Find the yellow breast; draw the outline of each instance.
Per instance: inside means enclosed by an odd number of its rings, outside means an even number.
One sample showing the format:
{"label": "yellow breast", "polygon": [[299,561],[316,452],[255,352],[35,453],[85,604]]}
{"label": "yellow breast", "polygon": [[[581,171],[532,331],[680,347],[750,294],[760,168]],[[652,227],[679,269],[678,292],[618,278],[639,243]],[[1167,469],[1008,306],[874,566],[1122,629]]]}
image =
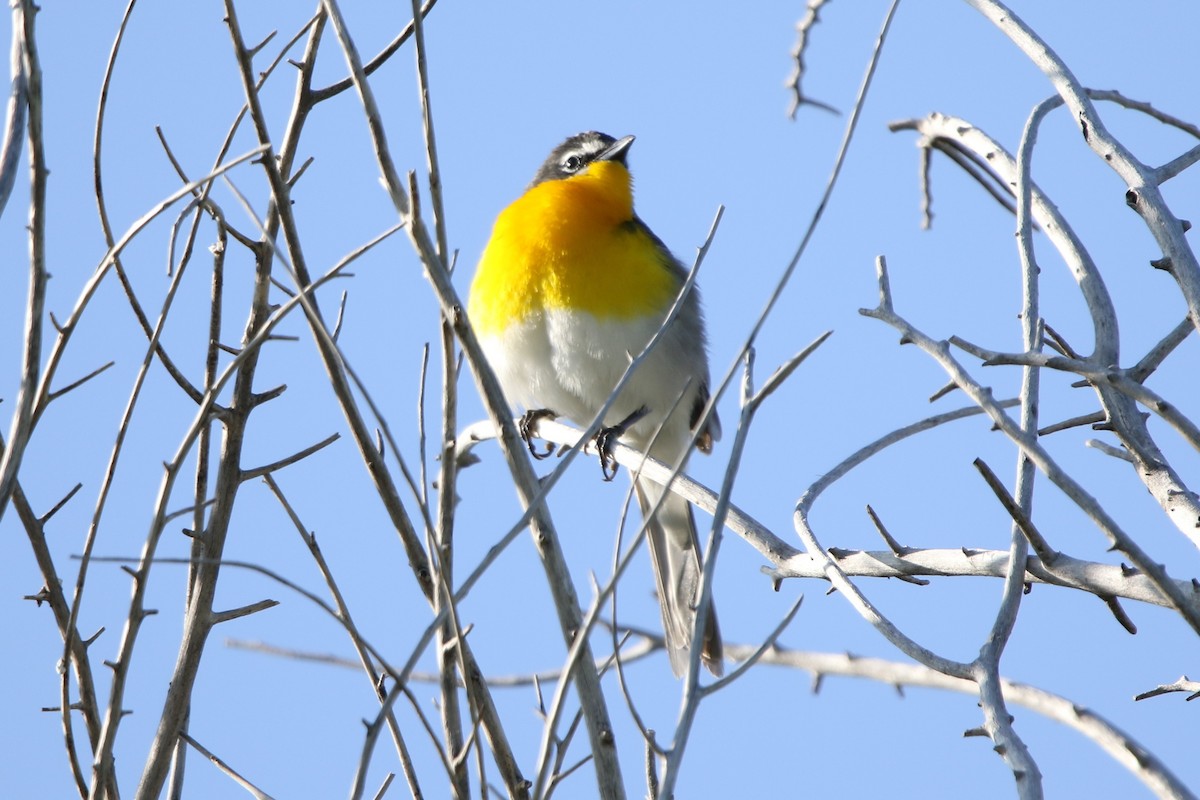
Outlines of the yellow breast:
{"label": "yellow breast", "polygon": [[469,316],[479,334],[495,333],[544,309],[569,309],[589,312],[598,318],[630,318],[665,312],[678,290],[679,279],[669,266],[670,257],[633,217],[630,175],[623,164],[604,160],[590,164],[584,172],[566,179],[548,181],[530,188],[499,215],[470,290]]}

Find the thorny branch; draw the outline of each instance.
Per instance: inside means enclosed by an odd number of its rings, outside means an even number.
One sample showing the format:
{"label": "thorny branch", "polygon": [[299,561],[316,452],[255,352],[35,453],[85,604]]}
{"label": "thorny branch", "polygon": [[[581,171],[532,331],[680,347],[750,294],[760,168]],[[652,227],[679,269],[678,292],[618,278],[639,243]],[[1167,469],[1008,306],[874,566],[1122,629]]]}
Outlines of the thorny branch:
{"label": "thorny branch", "polygon": [[[378,717],[368,724],[351,796],[363,795],[376,738],[388,730],[410,793],[421,797],[424,767],[413,759],[396,703],[408,701],[454,795],[470,796],[473,777],[486,795],[493,763],[509,796],[551,796],[581,766],[594,758],[600,794],[618,798],[625,793],[602,674],[615,661],[620,668],[661,648],[654,635],[614,625],[615,655],[595,657],[587,640],[633,553],[638,538],[582,609],[545,504],[549,491],[590,436],[546,421],[536,433],[572,449],[551,477],[537,482],[450,280],[453,259],[446,230],[423,20],[435,3],[412,3],[412,20],[372,60],[361,60],[336,2],[325,0],[264,68],[254,66],[275,36],[247,45],[231,0],[224,5],[244,99],[208,174],[193,181],[159,130],[160,142],[184,185],[117,237],[110,224],[101,171],[107,98],[134,3],[129,1],[102,83],[93,150],[96,200],[109,252],[83,286],[75,307],[42,354],[46,219],[41,89],[31,3],[13,2],[13,80],[0,159],[0,212],[12,189],[24,129],[31,168],[30,268],[21,377],[6,448],[0,441],[0,517],[12,502],[46,584],[28,599],[50,607],[63,644],[58,708],[71,772],[81,797],[118,797],[114,754],[141,623],[155,611],[146,605],[153,566],[170,561],[188,565],[185,625],[176,665],[136,797],[157,797],[171,768],[171,798],[184,793],[184,754],[190,745],[255,796],[268,796],[203,747],[188,732],[192,690],[213,627],[275,605],[268,599],[218,611],[213,602],[221,565],[268,569],[224,559],[236,497],[248,478],[263,478],[303,540],[333,599],[320,607],[341,624],[379,701]],[[1140,408],[1167,422],[1180,441],[1200,450],[1200,429],[1181,406],[1146,382],[1200,323],[1200,277],[1182,223],[1167,207],[1158,187],[1200,161],[1198,146],[1154,168],[1139,161],[1103,125],[1093,101],[1116,103],[1200,137],[1197,127],[1115,93],[1084,90],[1047,45],[997,1],[969,0],[1045,70],[1059,94],[1034,109],[1015,158],[963,121],[937,115],[895,126],[920,131],[924,166],[933,150],[944,152],[1015,213],[1025,296],[1020,350],[993,349],[952,336],[948,342],[994,366],[1020,365],[1024,381],[1019,401],[998,401],[938,342],[894,311],[885,266],[879,265],[880,306],[864,313],[890,324],[933,358],[976,405],[914,423],[865,446],[814,483],[801,499],[795,520],[804,550],[757,522],[730,502],[740,457],[754,411],[813,348],[787,363],[755,393],[752,382],[753,344],[799,261],[829,199],[866,94],[860,91],[834,171],[809,228],[720,387],[744,366],[743,415],[722,486],[718,492],[620,445],[615,458],[714,514],[699,603],[708,604],[723,530],[733,531],[765,557],[764,575],[777,587],[788,577],[828,580],[918,665],[786,650],[776,642],[800,606],[798,601],[761,645],[727,647],[742,663],[726,680],[700,687],[694,662],[684,684],[679,722],[666,747],[640,721],[651,793],[672,794],[701,701],[761,663],[905,685],[936,686],[980,697],[986,732],[1009,764],[1022,797],[1040,797],[1039,768],[1018,736],[1006,706],[1022,705],[1077,729],[1160,796],[1192,797],[1191,791],[1137,742],[1087,709],[1002,677],[1000,662],[1026,590],[1037,583],[1093,593],[1131,633],[1136,630],[1118,598],[1174,609],[1200,633],[1200,584],[1172,576],[1049,456],[1038,436],[1076,424],[1098,423],[1116,434],[1122,449],[1099,443],[1129,462],[1178,529],[1199,545],[1200,502],[1151,437]],[[420,477],[411,475],[386,419],[338,345],[344,301],[331,333],[316,291],[375,241],[313,279],[291,198],[313,157],[296,167],[304,124],[319,104],[352,88],[356,90],[390,199],[436,295],[440,317],[442,403],[437,424],[437,503],[430,501],[423,442]],[[270,451],[271,463],[247,467],[241,457],[252,412],[285,389],[255,390],[255,366],[278,323],[300,308],[355,445],[429,606],[430,622],[402,669],[392,668],[364,637],[317,543],[279,487],[274,473],[333,444],[339,433],[306,447],[291,442]],[[892,444],[939,425],[985,413],[1017,447],[1014,491],[978,462],[1013,523],[1009,550],[913,548],[901,545],[870,510],[887,550],[853,550],[821,546],[807,514],[824,489]],[[53,383],[69,342],[101,281],[114,273],[146,341],[85,534],[73,595],[62,590],[46,526],[75,490],[38,517],[17,474],[23,451],[46,407],[109,367],[57,388]],[[1087,249],[1032,181],[1031,159],[1040,120],[1063,104],[1077,118],[1089,145],[1127,182],[1129,205],[1141,215],[1163,252],[1153,263],[1173,275],[1190,313],[1134,366],[1122,367],[1114,304]],[[84,639],[77,629],[102,518],[146,380],[156,362],[197,409],[165,467],[140,557],[129,568],[133,596],[113,660],[107,707],[98,699],[88,651],[99,631]],[[472,626],[461,605],[516,535],[530,522],[552,591],[568,656],[559,669],[535,676],[488,677],[468,643]],[[894,577],[919,586],[932,576],[1002,578],[1005,589],[978,657],[967,663],[944,658],[901,632],[856,586],[854,578]],[[497,435],[526,510],[511,532],[475,565],[456,564],[457,474],[474,444]],[[415,175],[404,182],[393,161],[368,79],[408,42],[416,52],[428,197],[420,207]],[[1069,264],[1093,320],[1095,351],[1081,355],[1041,317],[1032,235],[1043,231]],[[1076,501],[1135,566],[1103,564],[1073,557],[1054,548],[1068,533],[1032,515],[1032,486],[1038,470]],[[163,338],[207,220],[215,230],[206,345],[199,369],[169,351]],[[187,202],[168,235],[168,290],[156,315],[144,304],[123,261],[125,248],[179,199]],[[531,784],[525,777],[492,695],[497,686],[535,681],[545,725]],[[212,195],[215,179],[250,158],[258,159],[269,201],[252,234],[238,230]],[[1038,429],[1038,378],[1045,369],[1068,372],[1096,391],[1098,412]],[[192,553],[185,560],[159,557],[177,477],[193,458],[196,472],[187,507]],[[278,139],[259,95],[275,70],[302,41],[291,117]],[[220,340],[231,302],[229,248],[253,260],[244,333],[238,347]],[[457,383],[464,358],[487,400],[490,420],[457,433]],[[825,0],[811,0],[797,29],[792,116],[803,103],[833,110],[801,93],[806,43]],[[312,87],[321,42],[335,40],[350,74],[322,88]],[[427,677],[437,683],[440,730],[407,685]],[[239,159],[228,157],[236,132],[247,119],[259,146]],[[1185,677],[1138,695],[1138,699],[1198,689]],[[437,675],[419,675],[412,670],[435,640]],[[401,498],[392,465],[398,463],[416,506]],[[81,712],[87,744],[74,741],[73,711]],[[589,733],[583,757],[571,747],[575,732]],[[541,699],[541,683],[558,682],[549,708]],[[272,286],[289,296],[279,307],[269,301]],[[583,708],[572,712],[570,680]],[[84,774],[88,746],[94,772]]]}

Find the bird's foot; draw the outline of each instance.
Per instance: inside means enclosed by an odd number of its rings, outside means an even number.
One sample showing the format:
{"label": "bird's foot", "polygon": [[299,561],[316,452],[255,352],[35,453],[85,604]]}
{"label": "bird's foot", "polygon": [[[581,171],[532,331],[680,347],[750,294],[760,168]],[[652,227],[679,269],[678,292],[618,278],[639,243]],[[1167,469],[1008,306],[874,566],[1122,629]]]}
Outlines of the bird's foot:
{"label": "bird's foot", "polygon": [[558,415],[551,409],[542,409],[528,410],[521,418],[518,424],[518,431],[520,436],[525,443],[532,457],[537,460],[542,460],[550,456],[555,450],[554,444],[549,442],[545,443],[545,449],[540,452],[533,442],[535,435],[534,430],[541,419],[556,419]]}
{"label": "bird's foot", "polygon": [[603,479],[607,482],[612,481],[616,475],[618,466],[612,452],[613,448],[621,436],[648,413],[648,409],[644,405],[615,425],[599,429],[594,439],[599,455]]}

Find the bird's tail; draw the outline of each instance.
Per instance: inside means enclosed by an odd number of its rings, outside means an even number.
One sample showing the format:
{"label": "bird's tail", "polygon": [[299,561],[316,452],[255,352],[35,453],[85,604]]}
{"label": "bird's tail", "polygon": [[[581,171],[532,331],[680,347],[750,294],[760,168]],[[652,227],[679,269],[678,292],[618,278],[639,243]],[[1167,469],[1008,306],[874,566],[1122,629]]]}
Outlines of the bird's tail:
{"label": "bird's tail", "polygon": [[[672,669],[677,677],[686,671],[699,598],[701,567],[700,547],[691,504],[669,491],[654,519],[648,517],[665,489],[646,478],[635,479],[635,488],[643,516],[647,520],[647,537],[662,615],[666,645]],[[710,604],[709,613],[704,625],[701,652],[702,662],[714,676],[723,674],[723,646],[714,605]]]}

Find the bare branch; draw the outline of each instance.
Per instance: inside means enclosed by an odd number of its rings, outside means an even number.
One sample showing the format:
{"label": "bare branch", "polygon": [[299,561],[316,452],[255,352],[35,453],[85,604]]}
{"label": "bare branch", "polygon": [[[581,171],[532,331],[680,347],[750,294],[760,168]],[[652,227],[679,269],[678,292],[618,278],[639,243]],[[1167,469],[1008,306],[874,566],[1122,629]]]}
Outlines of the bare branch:
{"label": "bare branch", "polygon": [[1136,695],[1133,700],[1138,701],[1170,693],[1186,692],[1190,695],[1185,700],[1190,701],[1200,696],[1200,683],[1191,680],[1184,674],[1180,679],[1170,684],[1160,685],[1154,689]]}
{"label": "bare branch", "polygon": [[241,618],[279,605],[278,601],[267,599],[255,603],[221,612],[213,612],[211,619],[213,625],[219,624]]}
{"label": "bare branch", "polygon": [[1127,199],[1143,219],[1172,265],[1171,271],[1187,304],[1193,325],[1200,329],[1200,267],[1181,226],[1168,207],[1159,189],[1159,177],[1154,170],[1144,165],[1108,130],[1088,94],[1069,68],[1039,36],[999,0],[966,0],[1014,42],[1036,66],[1042,70],[1081,127],[1085,140],[1102,162],[1115,171],[1128,186]]}
{"label": "bare branch", "polygon": [[[1002,689],[1007,699],[1074,730],[1093,742],[1157,796],[1175,798],[1196,798],[1195,794],[1157,758],[1130,736],[1096,712],[1062,697],[1029,685],[1003,679]],[[838,675],[863,678],[889,684],[935,688],[975,695],[978,689],[973,682],[945,675],[924,666],[841,654],[817,653],[776,648],[764,654],[763,662],[807,670],[816,675]],[[739,658],[753,649],[745,645],[728,647]]]}
{"label": "bare branch", "polygon": [[1048,544],[1024,509],[1007,491],[995,474],[983,460],[978,458],[973,462],[998,499],[1012,517],[1014,521],[1040,558],[1043,564],[1052,568],[1060,554]]}
{"label": "bare branch", "polygon": [[1200,633],[1200,616],[1190,606],[1186,597],[1169,578],[1161,565],[1150,557],[1133,538],[1125,532],[1091,494],[1056,463],[1036,439],[1019,428],[992,397],[990,390],[974,381],[950,354],[947,342],[936,342],[890,310],[882,307],[875,309],[864,309],[860,313],[880,320],[901,332],[903,338],[914,343],[934,359],[972,400],[980,406],[1007,437],[1020,447],[1039,469],[1093,520],[1113,545],[1127,554],[1137,567],[1149,576],[1157,587],[1165,594],[1193,629]]}
{"label": "bare branch", "polygon": [[265,476],[298,462],[325,448],[340,438],[340,434],[334,433],[324,439],[289,456],[266,465],[242,471],[241,480],[246,481]]}
{"label": "bare branch", "polygon": [[801,105],[809,105],[833,113],[838,113],[834,107],[806,96],[801,89],[801,82],[806,72],[804,57],[808,42],[808,37],[819,20],[819,13],[828,0],[807,0],[805,14],[795,25],[797,37],[796,42],[792,49],[791,54],[794,63],[792,72],[785,83],[786,88],[792,91],[792,98],[788,113],[789,118],[794,120]]}
{"label": "bare branch", "polygon": [[[20,83],[23,74],[25,83],[24,99],[28,110],[28,135],[31,182],[30,216],[28,225],[29,245],[28,282],[21,363],[21,376],[5,449],[0,458],[0,520],[4,515],[16,483],[16,477],[37,418],[36,411],[41,365],[46,284],[48,276],[45,261],[46,211],[46,185],[48,170],[45,162],[42,105],[42,77],[34,29],[35,8],[30,0],[17,0],[13,6],[13,52],[21,63],[14,75],[14,81]],[[3,158],[14,159],[20,154],[9,144]]]}
{"label": "bare branch", "polygon": [[193,738],[186,733],[180,732],[180,737],[216,766],[222,772],[231,778],[240,786],[248,791],[257,800],[272,800],[271,796],[262,791],[232,768],[223,760],[205,748]]}

